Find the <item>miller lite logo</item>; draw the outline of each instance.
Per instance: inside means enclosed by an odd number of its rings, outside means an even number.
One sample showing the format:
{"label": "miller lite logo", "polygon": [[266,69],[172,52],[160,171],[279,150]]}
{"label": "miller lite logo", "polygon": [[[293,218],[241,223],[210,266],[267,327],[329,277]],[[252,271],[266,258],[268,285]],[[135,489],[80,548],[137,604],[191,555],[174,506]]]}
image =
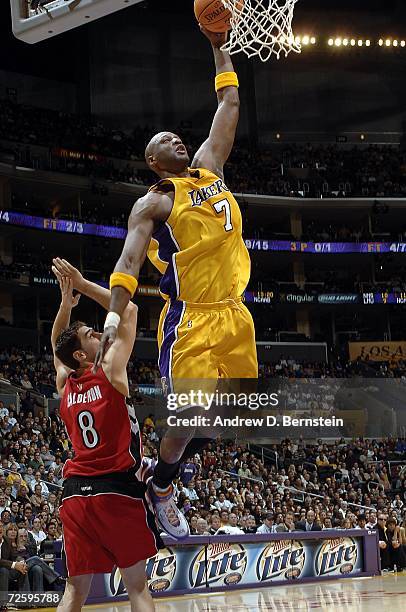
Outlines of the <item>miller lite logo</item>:
{"label": "miller lite logo", "polygon": [[232,544],[226,543],[216,543],[207,545],[207,564],[206,561],[205,546],[201,548],[191,563],[189,571],[189,580],[191,588],[198,588],[218,583],[226,585],[236,584],[240,582],[246,570],[247,564],[247,553],[245,549],[242,545],[236,543]]}
{"label": "miller lite logo", "polygon": [[358,554],[357,543],[353,538],[345,537],[324,541],[318,549],[315,559],[315,570],[316,576],[336,575],[345,574],[349,574],[353,572],[357,562]]}
{"label": "miller lite logo", "polygon": [[305,561],[305,550],[302,542],[298,540],[282,540],[272,542],[265,546],[258,558],[256,566],[256,571],[257,579],[261,582],[276,579],[276,578],[289,580],[299,578],[304,569]]}
{"label": "miller lite logo", "polygon": [[176,555],[170,548],[166,548],[159,551],[158,554],[148,560],[146,566],[147,581],[150,591],[155,592],[161,592],[170,588],[173,582],[176,572]]}
{"label": "miller lite logo", "polygon": [[[116,597],[126,595],[126,589],[123,583],[120,571],[118,567],[114,567],[109,577],[108,584],[111,596]],[[107,583],[106,585],[106,591],[107,589]]]}
{"label": "miller lite logo", "polygon": [[[147,560],[146,565],[146,571],[148,586],[151,591],[156,592],[164,591],[170,588],[174,579],[176,572],[176,555],[169,547],[159,551],[157,555]],[[114,567],[110,575],[105,580],[107,595],[117,597],[127,595],[126,589],[122,580],[121,574],[118,568]]]}

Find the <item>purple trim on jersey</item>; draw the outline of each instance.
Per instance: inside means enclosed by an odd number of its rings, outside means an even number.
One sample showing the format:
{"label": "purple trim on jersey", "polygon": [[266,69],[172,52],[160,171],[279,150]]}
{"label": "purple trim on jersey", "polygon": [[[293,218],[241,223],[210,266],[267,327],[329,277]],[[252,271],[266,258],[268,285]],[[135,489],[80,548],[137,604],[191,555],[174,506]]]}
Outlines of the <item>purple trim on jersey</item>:
{"label": "purple trim on jersey", "polygon": [[164,294],[176,299],[178,297],[178,293],[173,266],[173,261],[172,256],[180,250],[170,230],[170,226],[165,222],[156,232],[153,233],[153,237],[158,243],[158,256],[160,260],[168,263],[167,269],[163,275],[160,284],[160,291]]}
{"label": "purple trim on jersey", "polygon": [[161,279],[159,289],[160,287],[160,292],[166,295],[175,300],[178,298],[178,289],[175,278],[175,274],[173,266],[173,260],[171,259],[164,274]]}
{"label": "purple trim on jersey", "polygon": [[167,263],[170,263],[172,258],[173,253],[178,252],[179,248],[176,242],[171,234],[168,224],[164,222],[161,227],[152,234],[152,237],[157,241],[159,245],[158,252],[159,259]]}
{"label": "purple trim on jersey", "polygon": [[161,344],[158,365],[160,370],[161,377],[166,379],[166,383],[172,392],[172,349],[177,337],[177,329],[182,320],[185,304],[181,301],[171,300],[165,319],[163,329],[163,340]]}

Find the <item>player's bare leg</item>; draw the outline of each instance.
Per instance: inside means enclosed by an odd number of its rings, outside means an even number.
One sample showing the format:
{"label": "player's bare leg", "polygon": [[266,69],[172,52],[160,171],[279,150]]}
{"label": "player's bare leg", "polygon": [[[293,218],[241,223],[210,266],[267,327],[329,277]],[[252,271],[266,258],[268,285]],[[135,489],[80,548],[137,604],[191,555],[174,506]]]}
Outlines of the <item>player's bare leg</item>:
{"label": "player's bare leg", "polygon": [[127,590],[131,604],[131,612],[155,612],[155,606],[147,585],[147,582],[145,568],[145,560],[139,562],[134,565],[127,568],[120,568],[120,572],[125,586]]}
{"label": "player's bare leg", "polygon": [[87,574],[84,575],[67,578],[63,598],[57,609],[60,612],[80,612],[86,601],[88,596],[93,576],[93,574]]}

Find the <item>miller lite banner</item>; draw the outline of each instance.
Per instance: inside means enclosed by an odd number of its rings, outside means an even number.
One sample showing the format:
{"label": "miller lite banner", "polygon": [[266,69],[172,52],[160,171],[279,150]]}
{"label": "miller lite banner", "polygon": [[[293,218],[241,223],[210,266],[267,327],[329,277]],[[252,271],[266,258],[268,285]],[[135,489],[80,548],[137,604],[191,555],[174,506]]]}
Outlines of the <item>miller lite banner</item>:
{"label": "miller lite banner", "polygon": [[[225,588],[232,588],[237,585],[242,586],[266,585],[275,582],[299,581],[304,578],[338,577],[355,576],[364,572],[363,537],[340,536],[340,532],[332,539],[301,539],[301,532],[294,532],[291,539],[281,539],[264,542],[252,542],[252,537],[246,536],[237,542],[212,541],[206,544],[192,545],[193,538],[188,539],[188,544],[169,546],[147,561],[146,570],[150,591],[154,594],[174,594],[178,592]],[[119,570],[115,568],[112,573],[104,575],[106,597],[120,597],[126,594]]]}
{"label": "miller lite banner", "polygon": [[349,342],[349,356],[351,361],[355,361],[359,359],[362,361],[397,361],[406,359],[406,341],[391,341],[385,342],[378,341],[374,342]]}

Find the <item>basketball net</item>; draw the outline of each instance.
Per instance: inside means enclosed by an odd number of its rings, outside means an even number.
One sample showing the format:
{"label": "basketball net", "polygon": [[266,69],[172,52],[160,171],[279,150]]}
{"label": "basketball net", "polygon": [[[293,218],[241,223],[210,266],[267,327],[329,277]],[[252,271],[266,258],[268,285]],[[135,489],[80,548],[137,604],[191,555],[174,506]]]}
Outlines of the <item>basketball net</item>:
{"label": "basketball net", "polygon": [[300,43],[295,40],[292,29],[292,23],[295,5],[298,0],[222,0],[223,4],[231,13],[230,23],[232,28],[229,34],[229,39],[221,49],[233,54],[243,51],[248,57],[257,56],[265,63],[273,54],[279,59],[281,52],[285,53],[285,57],[292,51],[300,54],[301,50]]}

